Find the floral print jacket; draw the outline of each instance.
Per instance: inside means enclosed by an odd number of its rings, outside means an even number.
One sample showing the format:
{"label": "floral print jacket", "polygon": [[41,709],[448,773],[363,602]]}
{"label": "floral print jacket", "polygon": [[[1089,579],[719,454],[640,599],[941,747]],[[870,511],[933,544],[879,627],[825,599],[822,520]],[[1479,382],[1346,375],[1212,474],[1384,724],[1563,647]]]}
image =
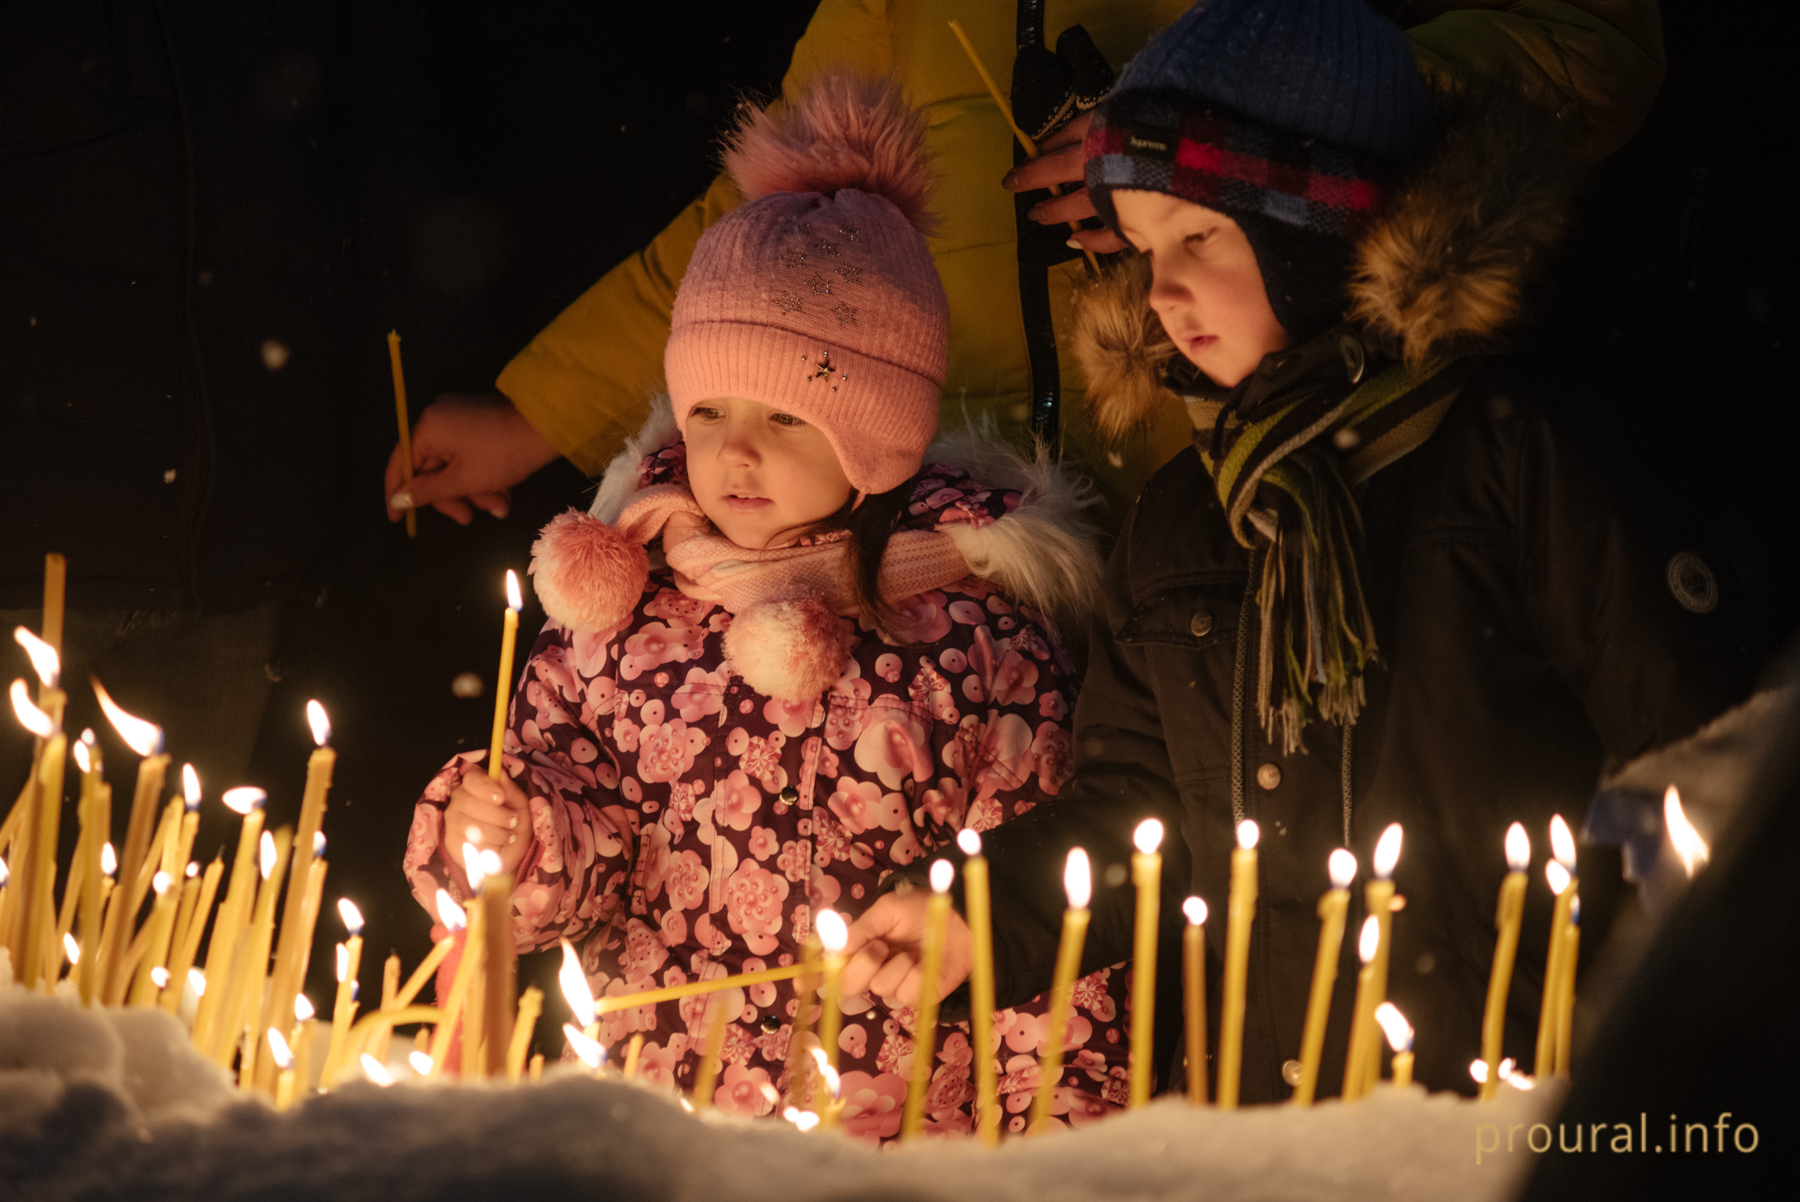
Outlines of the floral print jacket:
{"label": "floral print jacket", "polygon": [[[520,952],[575,943],[596,995],[616,995],[796,962],[818,906],[859,914],[893,870],[952,845],[960,828],[991,829],[1054,794],[1071,773],[1072,669],[1051,624],[973,577],[897,605],[899,644],[863,624],[844,674],[825,695],[799,706],[754,693],[734,675],[721,647],[730,614],[680,593],[667,569],[654,572],[626,627],[598,634],[547,623],[518,682],[504,743],[508,769],[530,798],[531,840],[516,875],[513,924]],[[738,1017],[726,1034],[714,1102],[721,1110],[759,1116],[778,1114],[806,1084],[787,1072],[797,1004],[792,981],[718,994]],[[874,1141],[895,1138],[914,1057],[911,1010],[847,998],[838,1051],[845,1132]],[[1084,1124],[1123,1104],[1126,1086],[1127,975],[1121,965],[1080,980],[1053,1111],[1061,1122]],[[604,1014],[599,1038],[614,1058],[634,1033],[644,1033],[640,1074],[691,1091],[706,1029],[707,996]],[[432,781],[417,806],[404,864],[416,897],[433,914],[438,887],[461,899],[469,890],[444,851],[443,813],[459,775],[486,754],[459,754]],[[996,1015],[997,1068],[1008,1130],[1022,1131],[1036,1086],[1046,997]],[[994,521],[1019,504],[1018,494],[983,490],[953,469],[934,464],[915,491],[906,526]],[[940,1024],[927,1129],[949,1134],[971,1130],[972,1058],[967,1024]]]}

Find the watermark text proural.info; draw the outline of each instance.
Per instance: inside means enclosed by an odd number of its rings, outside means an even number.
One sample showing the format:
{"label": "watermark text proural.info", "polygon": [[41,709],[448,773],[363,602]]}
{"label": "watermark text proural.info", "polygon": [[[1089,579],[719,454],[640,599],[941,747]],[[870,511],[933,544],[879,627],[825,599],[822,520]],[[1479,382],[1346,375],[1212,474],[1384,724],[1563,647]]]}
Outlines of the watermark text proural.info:
{"label": "watermark text proural.info", "polygon": [[1621,1122],[1558,1122],[1553,1127],[1547,1123],[1481,1124],[1475,1125],[1475,1161],[1478,1166],[1495,1156],[1525,1152],[1540,1154],[1554,1151],[1564,1153],[1658,1154],[1743,1153],[1755,1152],[1761,1139],[1755,1125],[1745,1122],[1734,1123],[1731,1112],[1721,1112],[1715,1121],[1684,1121],[1671,1114],[1665,1131],[1660,1123],[1653,1129],[1642,1111],[1636,1124]]}

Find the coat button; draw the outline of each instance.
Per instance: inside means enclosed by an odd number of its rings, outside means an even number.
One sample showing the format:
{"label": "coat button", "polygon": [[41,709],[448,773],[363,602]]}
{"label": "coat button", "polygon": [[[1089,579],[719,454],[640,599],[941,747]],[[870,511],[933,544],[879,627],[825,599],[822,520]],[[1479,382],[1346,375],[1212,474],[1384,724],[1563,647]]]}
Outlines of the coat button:
{"label": "coat button", "polygon": [[1259,786],[1266,791],[1272,791],[1278,787],[1283,777],[1279,766],[1272,762],[1266,762],[1256,770],[1256,779]]}
{"label": "coat button", "polygon": [[1190,632],[1195,637],[1204,637],[1210,632],[1213,626],[1213,619],[1211,614],[1205,611],[1201,611],[1194,614],[1190,621]]}
{"label": "coat button", "polygon": [[798,797],[798,791],[795,787],[790,785],[782,789],[779,794],[779,800],[790,805],[797,803]]}
{"label": "coat button", "polygon": [[1290,1087],[1297,1087],[1301,1080],[1303,1071],[1303,1063],[1296,1059],[1288,1059],[1283,1063],[1281,1071],[1283,1079]]}
{"label": "coat button", "polygon": [[781,1021],[775,1014],[764,1015],[759,1025],[763,1033],[772,1035],[780,1031]]}

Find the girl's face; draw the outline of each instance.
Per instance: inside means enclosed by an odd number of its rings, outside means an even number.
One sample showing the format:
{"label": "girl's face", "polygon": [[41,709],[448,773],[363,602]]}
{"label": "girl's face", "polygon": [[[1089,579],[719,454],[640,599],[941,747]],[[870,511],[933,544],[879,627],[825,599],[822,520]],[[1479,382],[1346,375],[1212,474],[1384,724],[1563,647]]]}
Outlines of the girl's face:
{"label": "girl's face", "polygon": [[1234,387],[1251,373],[1266,354],[1287,348],[1289,337],[1273,313],[1253,250],[1240,225],[1222,213],[1161,193],[1119,189],[1112,197],[1121,231],[1127,242],[1150,259],[1154,277],[1149,302],[1182,355],[1220,387]]}
{"label": "girl's face", "polygon": [[693,496],[716,528],[734,543],[751,550],[779,547],[842,508],[853,490],[822,430],[763,403],[741,398],[712,398],[694,404],[686,422],[687,469]]}

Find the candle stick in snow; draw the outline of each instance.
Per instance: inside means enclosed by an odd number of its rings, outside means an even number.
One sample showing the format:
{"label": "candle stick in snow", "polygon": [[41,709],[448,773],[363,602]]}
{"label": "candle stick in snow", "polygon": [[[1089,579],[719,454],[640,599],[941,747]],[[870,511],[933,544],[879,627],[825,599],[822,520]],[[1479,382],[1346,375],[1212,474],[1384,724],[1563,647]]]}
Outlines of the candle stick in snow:
{"label": "candle stick in snow", "polygon": [[1578,883],[1575,876],[1576,850],[1572,834],[1562,815],[1553,815],[1550,827],[1553,860],[1546,864],[1546,877],[1556,899],[1551,923],[1544,978],[1544,987],[1533,1071],[1537,1077],[1548,1077],[1554,1070],[1559,1021],[1555,996],[1560,983],[1561,959],[1566,942],[1564,936],[1569,923],[1570,908]]}
{"label": "candle stick in snow", "polygon": [[1572,1049],[1572,1017],[1574,1005],[1580,938],[1580,898],[1577,894],[1570,902],[1570,922],[1564,933],[1565,946],[1562,953],[1561,978],[1557,991],[1558,1023],[1555,1058],[1555,1073],[1561,1077],[1569,1074]]}
{"label": "candle stick in snow", "polygon": [[[411,483],[413,476],[409,415],[400,348],[400,337],[395,329],[387,335],[398,431],[399,464],[403,490]],[[409,538],[416,537],[417,529],[416,509],[410,507],[405,510],[405,528]]]}
{"label": "candle stick in snow", "polygon": [[342,1060],[346,1038],[355,1016],[356,1005],[353,994],[359,970],[362,945],[361,933],[364,923],[359,910],[347,897],[339,900],[340,915],[348,931],[348,940],[336,946],[336,972],[337,986],[334,1002],[331,1038],[325,1064],[327,1074],[333,1074]]}
{"label": "candle stick in snow", "polygon": [[207,1054],[218,1042],[218,1017],[224,1003],[228,980],[238,938],[248,920],[256,886],[256,860],[263,828],[266,792],[249,786],[227,790],[220,799],[227,808],[244,816],[225,898],[216,917],[202,975],[211,986],[200,998],[193,1030],[194,1047]]}
{"label": "candle stick in snow", "polygon": [[[844,951],[848,940],[848,928],[842,917],[833,910],[828,908],[820,910],[813,920],[822,948],[822,979],[819,995],[820,1012],[819,1029],[822,1074],[828,1081],[835,1076],[841,1023],[841,975],[845,965]],[[835,1109],[821,1099],[820,1112],[823,1127],[829,1128],[835,1125]]]}
{"label": "candle stick in snow", "polygon": [[228,1067],[232,1049],[241,1033],[248,1033],[245,1042],[249,1064],[240,1067],[240,1085],[247,1088],[254,1083],[254,1064],[261,1045],[260,1006],[270,954],[276,899],[280,889],[280,876],[291,850],[292,830],[285,827],[272,834],[264,831],[259,848],[260,880],[251,919],[239,936],[227,983],[219,1037],[214,1048],[215,1060]]}
{"label": "candle stick in snow", "polygon": [[1185,1040],[1187,1052],[1187,1093],[1190,1106],[1204,1106],[1207,1100],[1205,930],[1208,907],[1202,898],[1191,896],[1183,902],[1183,912],[1186,919],[1183,942]]}
{"label": "candle stick in snow", "polygon": [[519,581],[515,572],[509,568],[506,574],[507,607],[503,621],[503,632],[488,769],[489,778],[499,781],[502,771],[502,750],[512,678],[512,670],[519,612],[523,606]]}
{"label": "candle stick in snow", "polygon": [[1130,1074],[1129,1105],[1134,1108],[1148,1104],[1152,1092],[1155,988],[1157,941],[1160,914],[1161,860],[1159,850],[1164,834],[1163,824],[1153,817],[1140,823],[1133,834],[1137,851],[1132,857],[1132,876],[1135,889],[1134,952],[1132,972],[1132,1014],[1130,1026]]}
{"label": "candle stick in snow", "polygon": [[1380,942],[1379,919],[1370,914],[1364,921],[1358,943],[1358,951],[1362,966],[1359,970],[1342,1097],[1344,1101],[1356,1100],[1366,1093],[1361,1067],[1365,1062],[1365,1056],[1375,1056],[1373,1050],[1365,1051],[1363,1046],[1374,1039],[1374,1012],[1378,1004],[1374,996],[1374,963]]}
{"label": "candle stick in snow", "polygon": [[1498,1066],[1502,1050],[1507,1002],[1517,950],[1530,855],[1529,838],[1522,825],[1514,821],[1505,835],[1505,854],[1509,869],[1500,888],[1495,919],[1497,936],[1484,1012],[1481,1051],[1489,1070],[1487,1078],[1480,1086],[1479,1097],[1485,1101],[1495,1098],[1499,1083]]}
{"label": "candle stick in snow", "polygon": [[101,864],[103,853],[110,840],[111,814],[111,788],[103,779],[101,754],[89,731],[83,731],[83,742],[90,745],[90,766],[88,774],[92,781],[92,788],[80,815],[85,837],[81,846],[84,864],[78,923],[78,942],[88,950],[87,962],[80,967],[79,986],[83,1004],[91,1003],[98,989],[99,955],[102,933],[105,875]]}
{"label": "candle stick in snow", "polygon": [[111,1006],[119,1003],[127,983],[123,952],[131,936],[142,894],[133,895],[149,845],[153,820],[170,757],[161,753],[163,733],[160,727],[132,715],[117,705],[96,678],[89,678],[95,695],[110,723],[140,760],[118,878],[124,892],[111,901],[102,933],[102,960],[100,994]]}
{"label": "candle stick in snow", "polygon": [[155,1002],[159,991],[152,975],[160,968],[166,976],[168,949],[180,892],[170,874],[160,871],[154,875],[153,882],[156,898],[149,924],[149,939],[130,996],[130,1004],[134,1006],[149,1006]]}
{"label": "candle stick in snow", "polygon": [[518,1083],[522,1078],[533,1031],[541,1010],[544,995],[542,991],[534,986],[526,988],[520,996],[506,1059],[506,1077],[509,1082]]}
{"label": "candle stick in snow", "polygon": [[335,764],[335,753],[330,746],[331,725],[327,713],[317,700],[309,700],[305,709],[316,749],[310,754],[291,864],[266,1012],[270,1026],[291,1008],[293,996],[302,988],[309,962],[317,911],[315,906],[310,917],[306,911],[315,858],[323,854],[318,842]]}
{"label": "candle stick in snow", "polygon": [[222,852],[206,868],[200,877],[197,897],[184,926],[178,921],[177,941],[172,949],[169,968],[172,984],[165,990],[161,1003],[163,1009],[172,1014],[178,1013],[182,992],[182,985],[194,963],[223,871]]}
{"label": "candle stick in snow", "polygon": [[1320,898],[1317,909],[1321,924],[1313,977],[1302,1037],[1300,1078],[1293,1100],[1297,1106],[1310,1106],[1314,1100],[1326,1026],[1335,985],[1349,901],[1349,888],[1357,869],[1356,858],[1347,850],[1339,847],[1328,857],[1328,874],[1332,887]]}
{"label": "candle stick in snow", "polygon": [[[398,994],[402,967],[400,956],[396,953],[391,953],[384,963],[380,1009],[384,1011],[393,1009]],[[391,1042],[392,1026],[382,1026],[372,1040],[369,1051],[380,1061],[387,1063]]]}
{"label": "candle stick in snow", "polygon": [[939,984],[950,901],[948,890],[954,878],[954,868],[948,861],[940,859],[932,863],[929,874],[932,893],[927,906],[921,952],[919,994],[914,1020],[912,1071],[902,1117],[900,1136],[902,1143],[916,1138],[922,1130],[925,1105],[932,1081],[936,1047]]}
{"label": "candle stick in snow", "polygon": [[970,975],[971,1037],[976,1092],[975,1111],[977,1134],[983,1144],[991,1147],[999,1144],[1000,1109],[997,1096],[996,1058],[993,1035],[994,987],[988,864],[981,852],[981,837],[973,828],[966,828],[957,834],[958,847],[966,856],[963,868],[965,916],[970,932],[972,962]]}
{"label": "candle stick in snow", "polygon": [[483,851],[486,874],[479,901],[485,912],[485,932],[482,1030],[484,1034],[485,1060],[478,1068],[481,1076],[492,1078],[505,1074],[512,1033],[517,993],[512,912],[513,878],[502,872],[498,852]]}
{"label": "candle stick in snow", "polygon": [[1258,894],[1258,863],[1256,849],[1260,831],[1255,821],[1247,819],[1237,825],[1238,846],[1232,853],[1227,935],[1218,1062],[1218,1104],[1221,1109],[1235,1109],[1238,1101],[1249,947]]}
{"label": "candle stick in snow", "polygon": [[1032,1106],[1028,1137],[1040,1136],[1050,1129],[1053,1098],[1061,1073],[1063,1047],[1072,1006],[1072,997],[1090,918],[1089,904],[1092,890],[1090,862],[1084,848],[1070,849],[1065,866],[1064,882],[1068,905],[1064,915],[1055,965],[1036,1092]]}
{"label": "candle stick in snow", "polygon": [[1391,1002],[1384,1001],[1376,1009],[1374,1017],[1384,1033],[1393,1053],[1392,1062],[1393,1085],[1402,1090],[1409,1088],[1412,1082],[1413,1054],[1412,1050],[1414,1031],[1402,1014]]}
{"label": "candle stick in snow", "polygon": [[33,880],[34,893],[28,902],[23,984],[35,989],[41,982],[48,990],[56,980],[55,961],[61,956],[56,937],[56,913],[54,889],[66,751],[66,736],[59,728],[45,740],[37,778],[39,805],[35,836],[36,871]]}
{"label": "candle stick in snow", "polygon": [[265,1034],[270,1050],[273,1062],[279,1071],[275,1094],[275,1108],[278,1113],[287,1111],[292,1105],[296,1087],[295,1058],[286,1039],[278,1029],[269,1026]]}
{"label": "candle stick in snow", "polygon": [[[1365,887],[1365,903],[1368,913],[1379,919],[1380,939],[1374,963],[1372,1008],[1386,1000],[1389,963],[1392,943],[1392,916],[1395,906],[1395,886],[1392,878],[1402,849],[1403,832],[1400,824],[1394,823],[1385,828],[1372,857],[1373,878]],[[1379,1040],[1372,1029],[1365,1043],[1358,1092],[1361,1097],[1371,1091],[1379,1075],[1380,1051]]]}

